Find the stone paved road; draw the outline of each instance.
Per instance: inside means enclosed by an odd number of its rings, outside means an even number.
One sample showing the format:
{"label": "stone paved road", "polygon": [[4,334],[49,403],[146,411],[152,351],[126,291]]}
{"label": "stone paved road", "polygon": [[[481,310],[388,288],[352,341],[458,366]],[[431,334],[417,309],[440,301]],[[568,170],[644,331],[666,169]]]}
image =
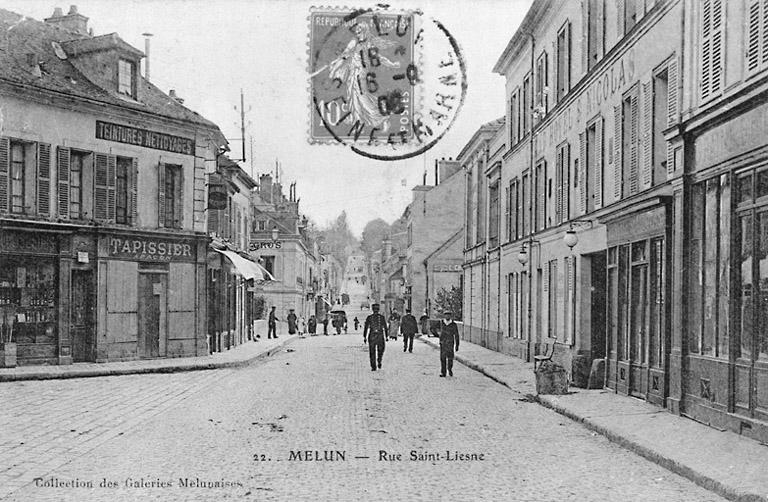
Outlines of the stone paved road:
{"label": "stone paved road", "polygon": [[[382,372],[370,372],[360,334],[299,339],[285,352],[245,368],[164,375],[148,375],[2,384],[0,391],[0,496],[12,501],[253,500],[463,500],[564,501],[721,501],[717,496],[625,450],[471,370],[457,365],[454,378],[439,379],[437,351],[417,342],[413,354],[403,354],[400,340],[388,344]],[[334,452],[330,461],[291,461],[292,451],[344,452],[345,461]],[[446,451],[483,456],[483,460],[466,461],[446,460]],[[35,486],[35,476],[44,484],[92,482],[93,488]],[[440,460],[409,461],[411,450],[419,454],[440,453]],[[403,460],[378,460],[380,449]],[[204,486],[215,482],[229,484],[223,488]],[[103,479],[115,487],[99,487]]]}

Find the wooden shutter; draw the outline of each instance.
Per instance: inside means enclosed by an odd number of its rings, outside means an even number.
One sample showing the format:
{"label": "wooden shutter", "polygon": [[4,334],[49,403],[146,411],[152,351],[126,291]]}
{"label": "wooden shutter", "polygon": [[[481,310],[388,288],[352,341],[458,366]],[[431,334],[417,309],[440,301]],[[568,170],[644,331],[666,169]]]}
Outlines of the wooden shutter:
{"label": "wooden shutter", "polygon": [[46,143],[38,143],[37,160],[37,215],[46,216],[50,215],[50,208],[51,196],[50,192],[51,186],[51,145]]}
{"label": "wooden shutter", "polygon": [[542,338],[547,338],[549,333],[549,308],[550,304],[549,297],[550,262],[546,262],[542,268],[542,291],[540,294],[542,300],[538,303],[538,307],[545,311],[538,314],[542,324],[540,331]]}
{"label": "wooden shutter", "polygon": [[556,197],[555,204],[555,224],[558,225],[562,223],[563,195],[563,147],[558,147],[556,151],[555,182]]}
{"label": "wooden shutter", "polygon": [[220,210],[214,210],[208,209],[208,227],[207,231],[209,235],[214,234],[219,235],[219,228]]}
{"label": "wooden shutter", "polygon": [[589,67],[589,27],[589,0],[582,0],[582,45],[581,49],[582,69],[582,74],[586,74]]}
{"label": "wooden shutter", "polygon": [[69,219],[70,215],[69,192],[70,164],[70,149],[65,147],[57,147],[57,160],[58,182],[57,190],[58,214],[61,219]]}
{"label": "wooden shutter", "polygon": [[641,189],[645,190],[651,187],[653,167],[652,158],[652,129],[653,125],[652,118],[653,101],[652,88],[652,81],[642,83],[642,96],[641,130],[640,139],[641,143],[640,172]]}
{"label": "wooden shutter", "polygon": [[678,122],[679,113],[678,94],[678,69],[677,56],[674,54],[667,67],[668,83],[667,108],[668,113],[667,120],[667,126],[670,127],[674,125]]}
{"label": "wooden shutter", "polygon": [[540,187],[540,191],[536,195],[537,219],[537,230],[542,230],[546,228],[546,222],[545,220],[546,216],[547,192],[546,187],[547,183],[546,166],[546,161],[542,161],[539,165],[537,171],[537,182]]}
{"label": "wooden shutter", "polygon": [[723,66],[723,27],[725,2],[721,0],[702,0],[701,5],[702,11],[701,22],[701,73],[700,78],[701,100],[705,101],[721,92],[722,88]]}
{"label": "wooden shutter", "polygon": [[104,221],[108,219],[108,155],[101,153],[95,153],[94,172],[94,218],[98,220]]}
{"label": "wooden shutter", "polygon": [[116,155],[107,155],[107,220],[110,222],[116,222]]}
{"label": "wooden shutter", "polygon": [[747,42],[746,46],[747,50],[746,56],[747,72],[755,72],[760,68],[761,62],[761,54],[763,48],[760,40],[763,39],[762,28],[763,21],[761,13],[761,5],[764,0],[750,0],[748,8],[747,25]]}
{"label": "wooden shutter", "polygon": [[[165,166],[162,162],[158,162],[158,175],[157,177],[158,181],[158,227],[166,227],[165,216],[166,212],[165,207],[166,202],[165,185],[166,170]],[[169,226],[173,224],[173,222],[168,222]]]}
{"label": "wooden shutter", "polygon": [[512,229],[511,220],[511,184],[505,188],[505,218],[504,218],[506,226],[506,240],[507,242],[511,241],[511,227]]}
{"label": "wooden shutter", "polygon": [[6,137],[0,137],[0,212],[9,212],[9,201],[10,153],[10,140]]}
{"label": "wooden shutter", "polygon": [[582,131],[579,135],[580,148],[579,159],[579,171],[577,174],[579,178],[579,208],[580,214],[585,214],[587,206],[586,199],[587,199],[586,180],[586,133]]}
{"label": "wooden shutter", "polygon": [[638,121],[639,117],[638,110],[638,96],[636,91],[630,98],[630,138],[629,142],[630,146],[630,155],[629,159],[630,163],[630,185],[629,190],[630,194],[634,194],[638,192]]}
{"label": "wooden shutter", "polygon": [[602,196],[603,192],[603,120],[600,116],[595,123],[595,127],[594,164],[593,168],[594,174],[594,208],[597,209],[601,208],[603,204]]}
{"label": "wooden shutter", "polygon": [[129,223],[132,225],[136,225],[138,221],[137,214],[137,195],[138,173],[138,159],[133,158],[130,172],[127,174],[128,180],[128,205],[129,205],[128,209]]}
{"label": "wooden shutter", "polygon": [[596,5],[595,22],[598,27],[596,31],[598,35],[596,42],[596,51],[601,59],[605,53],[605,4],[605,0],[596,0]]}
{"label": "wooden shutter", "polygon": [[623,140],[622,129],[622,104],[614,106],[614,199],[617,201],[622,198],[623,172],[622,166],[623,162],[622,153],[622,144]]}
{"label": "wooden shutter", "polygon": [[617,24],[617,40],[621,40],[625,33],[625,0],[616,0],[617,16],[616,14]]}
{"label": "wooden shutter", "polygon": [[173,194],[174,214],[175,219],[173,223],[174,227],[179,229],[183,228],[184,222],[184,175],[183,166],[178,166],[175,170],[177,177],[174,184],[175,193]]}

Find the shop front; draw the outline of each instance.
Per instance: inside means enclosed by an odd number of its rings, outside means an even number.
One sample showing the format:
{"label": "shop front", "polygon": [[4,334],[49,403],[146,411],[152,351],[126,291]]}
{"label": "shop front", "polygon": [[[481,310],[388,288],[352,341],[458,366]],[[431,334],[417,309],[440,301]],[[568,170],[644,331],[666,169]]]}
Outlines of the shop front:
{"label": "shop front", "polygon": [[206,238],[199,236],[171,236],[163,234],[120,234],[99,235],[98,285],[96,345],[97,360],[118,360],[192,356],[206,354],[206,347],[203,323],[205,316],[205,256]]}
{"label": "shop front", "polygon": [[68,323],[67,301],[61,302],[61,293],[68,297],[68,281],[59,279],[67,276],[69,269],[69,258],[64,254],[70,247],[70,234],[38,229],[31,231],[2,228],[0,232],[0,342],[5,350],[15,350],[17,365],[50,364],[66,364],[73,360],[66,327]]}
{"label": "shop front", "polygon": [[668,289],[670,218],[667,198],[659,197],[644,202],[642,208],[606,219],[608,245],[606,265],[606,281],[607,357],[606,386],[617,393],[636,397],[663,407],[668,391],[667,361],[669,350],[668,318],[669,314]]}

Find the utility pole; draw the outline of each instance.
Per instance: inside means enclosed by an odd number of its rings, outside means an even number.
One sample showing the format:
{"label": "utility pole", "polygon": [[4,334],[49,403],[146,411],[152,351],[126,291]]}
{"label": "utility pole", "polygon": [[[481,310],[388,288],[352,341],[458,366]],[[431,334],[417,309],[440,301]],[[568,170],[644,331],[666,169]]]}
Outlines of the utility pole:
{"label": "utility pole", "polygon": [[243,89],[241,87],[240,99],[241,97],[241,132],[242,154],[242,160],[244,163],[246,159],[245,150],[245,117],[244,102],[244,98]]}

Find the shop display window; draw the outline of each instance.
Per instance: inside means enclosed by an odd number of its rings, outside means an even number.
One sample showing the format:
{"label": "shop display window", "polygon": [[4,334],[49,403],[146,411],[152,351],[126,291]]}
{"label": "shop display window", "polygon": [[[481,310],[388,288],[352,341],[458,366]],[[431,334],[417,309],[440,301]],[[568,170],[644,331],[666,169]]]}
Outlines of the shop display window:
{"label": "shop display window", "polygon": [[11,341],[21,344],[55,343],[56,339],[58,278],[54,261],[38,258],[25,258],[3,257],[0,267],[0,339],[5,342]]}

